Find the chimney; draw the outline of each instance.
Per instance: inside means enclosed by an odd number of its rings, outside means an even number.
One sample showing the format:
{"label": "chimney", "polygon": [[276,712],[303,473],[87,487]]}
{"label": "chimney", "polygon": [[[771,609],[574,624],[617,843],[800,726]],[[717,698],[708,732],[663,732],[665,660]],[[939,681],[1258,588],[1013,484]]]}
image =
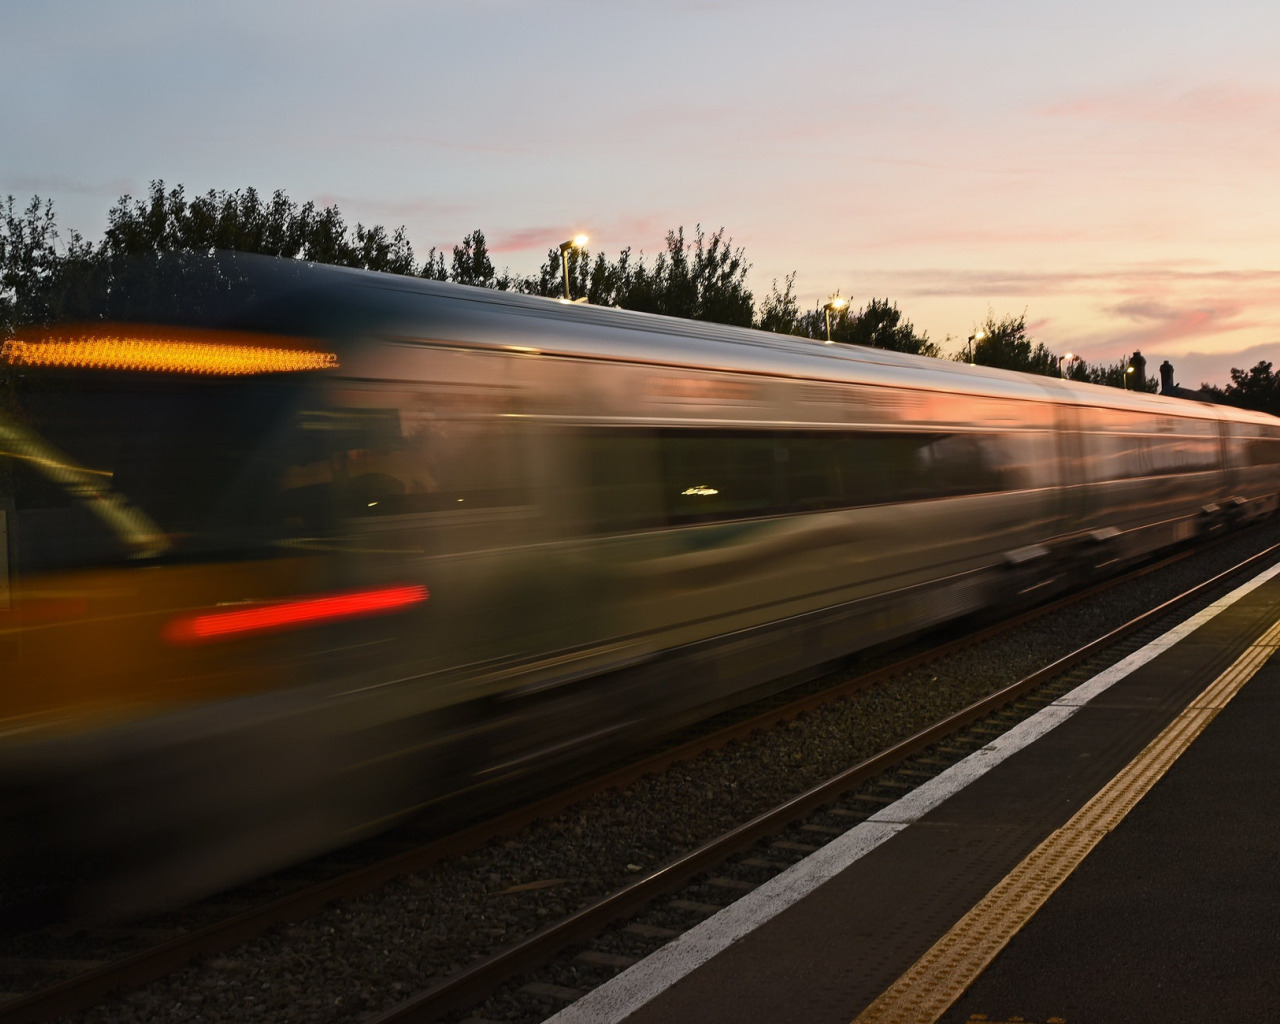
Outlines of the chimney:
{"label": "chimney", "polygon": [[1145,382],[1146,384],[1145,371],[1146,361],[1139,350],[1138,352],[1136,349],[1128,363],[1134,368],[1134,390],[1141,391],[1145,390]]}
{"label": "chimney", "polygon": [[1171,363],[1166,359],[1160,366],[1161,385],[1160,390],[1161,394],[1166,395],[1172,395],[1177,387],[1174,381],[1174,369]]}

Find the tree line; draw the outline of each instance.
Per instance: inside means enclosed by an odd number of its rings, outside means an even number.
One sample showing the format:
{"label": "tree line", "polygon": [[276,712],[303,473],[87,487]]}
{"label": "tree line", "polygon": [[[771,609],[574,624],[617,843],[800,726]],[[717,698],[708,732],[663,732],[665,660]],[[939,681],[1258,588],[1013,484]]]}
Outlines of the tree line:
{"label": "tree line", "polygon": [[[122,196],[110,210],[103,238],[94,245],[76,231],[61,234],[51,201],[35,196],[23,207],[10,195],[0,207],[0,338],[26,326],[95,316],[122,265],[139,256],[186,251],[230,250],[453,282],[470,286],[552,297],[565,293],[565,263],[558,247],[552,247],[536,273],[524,276],[495,268],[483,231],[475,229],[448,253],[432,248],[419,263],[403,226],[390,232],[382,226],[349,225],[336,205],[299,204],[281,190],[267,197],[253,189],[213,190],[189,199],[184,189],[153,180],[144,199]],[[800,309],[793,272],[758,303],[745,280],[751,265],[723,228],[707,234],[699,225],[689,238],[682,226],[667,232],[664,247],[653,259],[626,247],[614,258],[575,247],[566,253],[570,293],[596,304],[771,331],[813,339],[829,340],[942,358],[941,347],[916,328],[888,298],[872,298],[862,307]],[[990,312],[966,345],[950,359],[1120,387],[1135,385],[1125,362],[1092,365],[1078,358],[1065,362],[1028,334],[1025,315],[997,318]],[[1232,370],[1232,383],[1221,389],[1201,386],[1207,398],[1280,414],[1280,375],[1263,361],[1249,371]]]}

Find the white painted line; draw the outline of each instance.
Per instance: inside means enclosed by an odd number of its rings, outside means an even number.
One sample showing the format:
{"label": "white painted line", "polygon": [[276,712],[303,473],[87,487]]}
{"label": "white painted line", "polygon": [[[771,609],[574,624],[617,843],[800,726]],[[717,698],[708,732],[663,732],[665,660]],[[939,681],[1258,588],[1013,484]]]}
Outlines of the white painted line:
{"label": "white painted line", "polygon": [[736,941],[785,910],[994,767],[1072,717],[1086,703],[1187,636],[1279,573],[1279,564],[1258,575],[1119,662],[1095,676],[947,770],[852,829],[554,1015],[544,1024],[617,1024]]}

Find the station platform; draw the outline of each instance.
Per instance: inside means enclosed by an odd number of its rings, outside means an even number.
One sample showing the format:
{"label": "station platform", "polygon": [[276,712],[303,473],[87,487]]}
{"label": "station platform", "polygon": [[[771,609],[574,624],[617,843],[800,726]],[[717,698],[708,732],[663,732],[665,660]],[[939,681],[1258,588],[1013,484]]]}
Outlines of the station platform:
{"label": "station platform", "polygon": [[899,1022],[1083,1024],[1273,1020],[1280,1005],[1280,658],[1280,572],[1277,565],[926,784],[554,1016],[554,1024],[704,1024]]}

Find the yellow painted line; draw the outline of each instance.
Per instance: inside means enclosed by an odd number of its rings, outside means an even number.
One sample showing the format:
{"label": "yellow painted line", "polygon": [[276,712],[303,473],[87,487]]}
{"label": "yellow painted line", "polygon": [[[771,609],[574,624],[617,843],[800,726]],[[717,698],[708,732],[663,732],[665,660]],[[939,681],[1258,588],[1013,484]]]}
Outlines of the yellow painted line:
{"label": "yellow painted line", "polygon": [[905,973],[855,1019],[854,1024],[931,1024],[939,1019],[1076,868],[1109,830],[1114,829],[1251,677],[1274,655],[1280,643],[1279,620],[1179,714],[1177,718],[1063,826],[1041,843]]}

